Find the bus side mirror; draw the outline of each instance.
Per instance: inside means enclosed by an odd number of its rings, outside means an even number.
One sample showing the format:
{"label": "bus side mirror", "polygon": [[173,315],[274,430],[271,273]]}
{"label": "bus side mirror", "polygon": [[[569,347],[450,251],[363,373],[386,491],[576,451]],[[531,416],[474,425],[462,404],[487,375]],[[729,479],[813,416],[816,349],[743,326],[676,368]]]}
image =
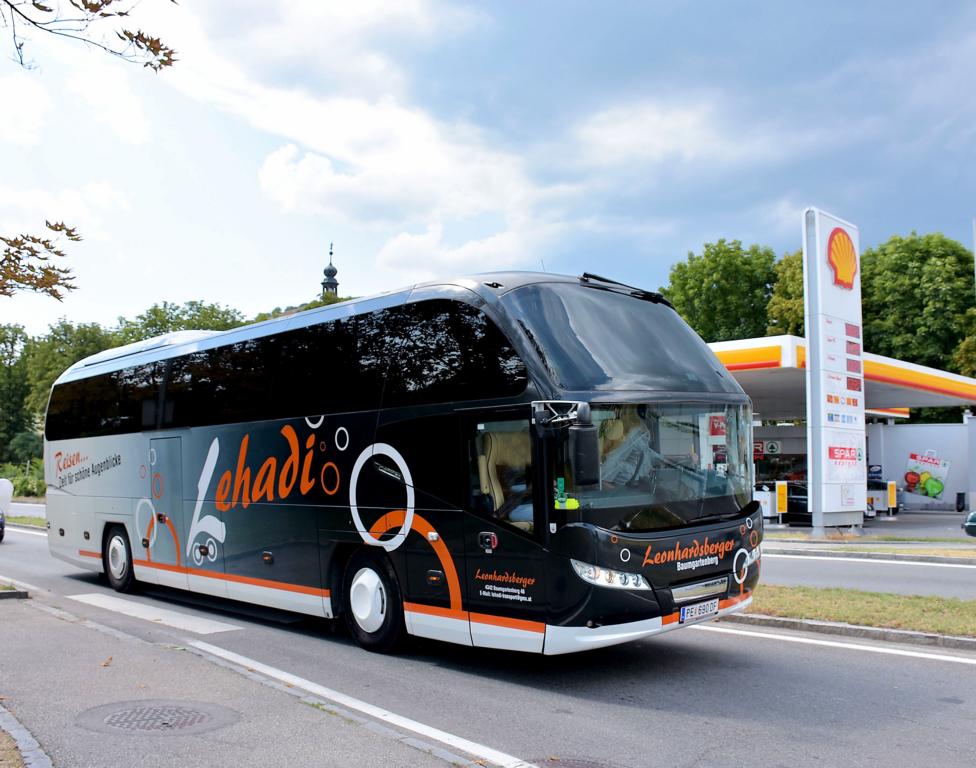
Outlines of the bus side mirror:
{"label": "bus side mirror", "polygon": [[598,428],[592,424],[589,406],[582,404],[579,409],[576,423],[569,427],[569,444],[574,487],[590,485],[597,485],[600,481],[600,449]]}

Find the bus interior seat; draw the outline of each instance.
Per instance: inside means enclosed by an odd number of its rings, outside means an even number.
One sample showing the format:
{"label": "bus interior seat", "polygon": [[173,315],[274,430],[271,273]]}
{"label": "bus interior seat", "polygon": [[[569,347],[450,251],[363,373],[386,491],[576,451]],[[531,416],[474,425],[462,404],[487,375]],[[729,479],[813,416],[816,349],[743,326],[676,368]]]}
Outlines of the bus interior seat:
{"label": "bus interior seat", "polygon": [[621,441],[624,435],[623,422],[619,419],[613,417],[602,422],[600,426],[600,437],[601,455],[605,456]]}
{"label": "bus interior seat", "polygon": [[[525,475],[530,463],[530,440],[527,432],[486,432],[483,437],[483,453],[478,456],[479,479],[482,494],[489,496],[496,512],[505,504],[507,491],[512,491],[500,479],[506,475],[505,470],[516,470]],[[524,530],[530,530],[532,526],[531,522],[507,521],[511,524]]]}

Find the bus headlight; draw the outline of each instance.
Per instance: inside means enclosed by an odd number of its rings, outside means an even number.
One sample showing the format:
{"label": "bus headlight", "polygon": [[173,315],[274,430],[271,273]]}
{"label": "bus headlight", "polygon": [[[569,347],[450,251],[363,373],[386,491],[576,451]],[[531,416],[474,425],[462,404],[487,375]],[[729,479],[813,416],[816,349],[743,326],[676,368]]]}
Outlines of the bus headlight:
{"label": "bus headlight", "polygon": [[651,590],[650,585],[641,574],[622,572],[586,563],[571,559],[571,563],[576,573],[583,581],[597,586],[620,589],[635,590]]}

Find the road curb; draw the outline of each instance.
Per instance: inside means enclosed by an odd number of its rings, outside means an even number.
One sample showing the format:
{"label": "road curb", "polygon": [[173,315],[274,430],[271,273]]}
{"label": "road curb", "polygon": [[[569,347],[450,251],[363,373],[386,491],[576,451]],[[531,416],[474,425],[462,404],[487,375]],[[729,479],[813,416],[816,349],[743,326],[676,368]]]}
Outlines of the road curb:
{"label": "road curb", "polygon": [[0,703],[0,730],[6,731],[13,739],[24,763],[26,768],[53,768],[51,760],[33,736],[4,706]]}
{"label": "road curb", "polygon": [[863,552],[838,551],[829,549],[805,549],[801,550],[786,548],[769,547],[763,544],[763,554],[821,557],[827,556],[839,558],[847,558],[889,560],[912,562],[976,565],[976,558],[968,557],[954,557],[927,555],[914,555],[897,553]]}
{"label": "road curb", "polygon": [[18,529],[40,531],[47,531],[48,529],[44,526],[38,526],[16,523],[12,523],[8,522],[7,527],[11,529]]}
{"label": "road curb", "polygon": [[26,590],[15,589],[13,590],[0,590],[0,600],[7,599],[25,599],[29,598],[29,594]]}
{"label": "road curb", "polygon": [[968,638],[905,630],[872,627],[835,622],[779,617],[760,614],[733,614],[722,617],[718,621],[784,629],[813,632],[889,642],[972,651],[976,652],[976,638]]}

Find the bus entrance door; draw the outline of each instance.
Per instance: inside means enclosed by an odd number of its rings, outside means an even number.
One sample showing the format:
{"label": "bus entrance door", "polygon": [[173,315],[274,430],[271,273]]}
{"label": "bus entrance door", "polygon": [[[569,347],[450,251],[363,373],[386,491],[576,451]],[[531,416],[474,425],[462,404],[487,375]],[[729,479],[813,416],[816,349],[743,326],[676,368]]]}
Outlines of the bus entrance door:
{"label": "bus entrance door", "polygon": [[486,413],[468,423],[465,428],[467,445],[472,464],[472,491],[469,514],[465,515],[465,547],[468,605],[472,641],[475,646],[542,652],[545,633],[545,596],[543,552],[535,529],[532,493],[532,464],[529,422],[522,411]]}
{"label": "bus entrance door", "polygon": [[187,575],[183,554],[183,536],[185,529],[183,515],[181,437],[150,439],[149,460],[149,478],[152,517],[148,522],[147,533],[142,543],[149,546],[145,550],[147,564],[154,573],[154,581],[162,585],[184,589],[188,588]]}

